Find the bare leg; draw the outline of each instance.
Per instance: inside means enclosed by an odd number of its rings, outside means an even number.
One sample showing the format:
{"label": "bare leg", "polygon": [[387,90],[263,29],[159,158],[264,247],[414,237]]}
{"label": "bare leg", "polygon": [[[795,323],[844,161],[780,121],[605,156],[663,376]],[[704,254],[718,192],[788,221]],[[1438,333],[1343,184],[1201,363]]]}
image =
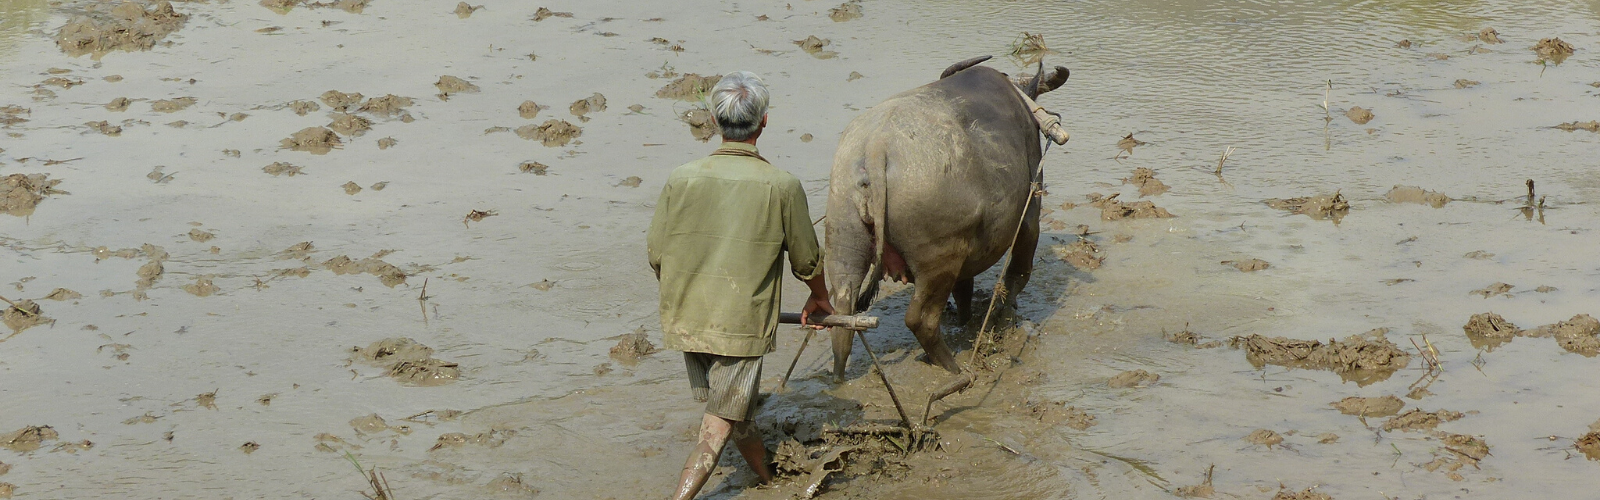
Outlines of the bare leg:
{"label": "bare leg", "polygon": [[732,422],[713,415],[704,415],[698,442],[689,456],[681,473],[679,485],[672,497],[673,500],[691,500],[698,494],[715,468],[731,431]]}
{"label": "bare leg", "polygon": [[774,472],[769,469],[766,459],[766,450],[760,434],[752,421],[736,422],[733,426],[734,444],[751,468],[758,476],[762,484],[772,483]]}

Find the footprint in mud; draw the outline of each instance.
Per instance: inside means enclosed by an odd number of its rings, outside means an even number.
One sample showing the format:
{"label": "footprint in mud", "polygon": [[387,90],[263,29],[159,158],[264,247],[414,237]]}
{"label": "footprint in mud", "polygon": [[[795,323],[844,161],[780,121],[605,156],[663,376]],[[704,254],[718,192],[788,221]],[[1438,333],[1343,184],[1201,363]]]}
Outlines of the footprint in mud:
{"label": "footprint in mud", "polygon": [[1071,244],[1065,245],[1054,245],[1050,248],[1058,258],[1079,270],[1090,271],[1100,268],[1106,258],[1100,248],[1092,242],[1086,239],[1081,239]]}
{"label": "footprint in mud", "polygon": [[1510,291],[1515,286],[1504,283],[1497,282],[1484,288],[1469,292],[1469,295],[1479,295],[1486,299],[1491,297],[1503,295],[1507,297],[1511,297]]}
{"label": "footprint in mud", "polygon": [[1110,378],[1107,383],[1108,387],[1117,389],[1128,388],[1142,388],[1151,386],[1160,380],[1160,375],[1152,373],[1142,369],[1138,369],[1123,372]]}
{"label": "footprint in mud", "polygon": [[323,262],[321,266],[332,271],[337,275],[366,273],[376,275],[384,285],[392,288],[397,285],[405,283],[407,275],[396,267],[379,259],[388,252],[380,252],[371,257],[357,261],[343,255],[338,256]]}
{"label": "footprint in mud", "polygon": [[530,498],[535,497],[540,493],[538,489],[524,483],[523,473],[501,473],[501,475],[488,483],[486,487],[492,494],[517,498]]}
{"label": "footprint in mud", "polygon": [[1321,493],[1315,491],[1315,487],[1310,487],[1298,492],[1288,489],[1280,484],[1280,490],[1272,498],[1272,500],[1335,500],[1329,495]]}
{"label": "footprint in mud", "polygon": [[508,440],[516,435],[516,431],[505,429],[492,429],[488,431],[472,435],[457,432],[440,435],[433,446],[427,451],[431,452],[446,448],[458,447],[471,444],[492,448],[500,447]]}
{"label": "footprint in mud", "polygon": [[1483,440],[1473,436],[1443,432],[1435,432],[1431,435],[1442,444],[1442,449],[1434,449],[1435,459],[1421,466],[1426,470],[1432,472],[1442,472],[1453,481],[1462,481],[1466,479],[1457,472],[1470,465],[1474,470],[1480,469],[1479,462],[1490,455],[1490,447]]}
{"label": "footprint in mud", "polygon": [[34,326],[45,324],[54,324],[56,320],[42,315],[42,308],[32,300],[23,299],[13,302],[9,302],[0,317],[4,324],[11,329],[14,335]]}
{"label": "footprint in mud", "polygon": [[835,22],[843,22],[862,17],[863,13],[858,0],[852,0],[829,10],[829,17]]}

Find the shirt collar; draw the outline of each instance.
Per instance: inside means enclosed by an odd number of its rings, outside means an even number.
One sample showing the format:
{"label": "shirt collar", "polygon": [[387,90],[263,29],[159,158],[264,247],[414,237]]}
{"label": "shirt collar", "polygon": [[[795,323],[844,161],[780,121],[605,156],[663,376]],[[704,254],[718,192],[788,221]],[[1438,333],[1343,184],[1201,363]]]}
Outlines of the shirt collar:
{"label": "shirt collar", "polygon": [[760,154],[758,148],[754,145],[742,142],[724,142],[720,144],[719,148],[736,149]]}

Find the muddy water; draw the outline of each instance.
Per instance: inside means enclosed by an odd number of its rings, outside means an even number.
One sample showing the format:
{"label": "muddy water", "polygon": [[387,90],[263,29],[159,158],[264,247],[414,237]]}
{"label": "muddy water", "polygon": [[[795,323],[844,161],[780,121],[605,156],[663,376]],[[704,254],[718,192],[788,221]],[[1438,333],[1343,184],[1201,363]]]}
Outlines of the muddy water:
{"label": "muddy water", "polygon": [[[29,108],[0,141],[0,175],[45,173],[63,181],[27,218],[0,215],[0,296],[34,299],[55,323],[30,327],[0,341],[0,434],[49,424],[59,436],[32,453],[2,456],[17,498],[355,497],[364,483],[340,454],[380,468],[401,497],[661,498],[669,489],[698,418],[674,352],[613,360],[609,348],[641,326],[656,340],[654,284],[643,261],[643,232],[668,169],[708,151],[677,118],[691,106],[655,96],[663,69],[704,75],[745,68],[765,75],[773,89],[772,127],[762,139],[763,154],[804,180],[820,215],[835,134],[859,111],[973,54],[1005,54],[1023,31],[1045,34],[1048,64],[1071,67],[1074,78],[1040,102],[1066,115],[1074,140],[1047,155],[1046,245],[1074,243],[1077,224],[1088,225],[1106,260],[1098,270],[1078,270],[1042,250],[1012,344],[1020,361],[935,409],[946,449],[909,458],[907,468],[835,482],[830,496],[884,498],[1159,498],[1202,481],[1209,466],[1218,495],[1268,499],[1281,485],[1343,497],[1571,497],[1595,467],[1570,448],[1600,411],[1586,384],[1596,360],[1565,352],[1550,338],[1522,338],[1480,354],[1460,331],[1471,315],[1492,310],[1525,329],[1595,313],[1594,226],[1600,183],[1591,170],[1600,135],[1547,127],[1597,119],[1594,6],[1557,3],[1234,2],[1185,7],[1153,2],[863,2],[862,17],[835,23],[821,0],[788,3],[578,2],[548,5],[554,16],[521,2],[491,2],[465,20],[440,6],[374,2],[359,13],[299,6],[283,16],[253,2],[176,4],[188,22],[151,50],[69,58],[47,36],[88,6],[0,1],[0,104]],[[1326,341],[1386,327],[1397,346],[1432,343],[1444,369],[1419,400],[1406,397],[1429,371],[1419,355],[1388,379],[1363,385],[1332,372],[1251,366],[1241,350],[1172,344],[1162,337],[1188,328],[1207,342],[1254,334]],[[761,420],[813,425],[892,419],[893,410],[861,358],[842,387],[826,385],[827,353],[814,347],[803,356],[790,392],[774,397]],[[340,118],[327,105],[301,116],[287,105],[332,91],[410,97],[409,119],[366,113],[372,129],[323,154],[278,149],[282,139]],[[1358,419],[1327,406],[1346,397],[1398,395],[1411,408],[1464,412],[1437,430],[1482,438],[1492,455],[1452,471],[1441,435],[1382,430],[1384,418]],[[907,400],[919,400],[938,380],[899,321],[909,293],[900,289],[876,307],[888,326],[867,335]],[[404,385],[350,352],[388,338],[411,338],[459,369],[459,381],[435,386]],[[1172,189],[1147,198],[1177,218],[1103,221],[1090,193],[1142,200],[1123,180],[1143,166]],[[1339,194],[1352,206],[1337,222],[1271,208],[1262,200]],[[730,457],[711,497],[790,498],[801,486],[747,490],[750,475]],[[553,148],[510,131],[555,119],[582,127],[574,142]],[[1034,416],[1028,403],[1063,403],[1096,418],[1085,431]],[[1455,199],[1442,208],[1384,200],[1393,185],[1414,185]],[[1529,46],[1555,35],[1579,47],[1562,65],[1538,65]],[[387,262],[403,273],[335,272],[323,264],[339,256]],[[1161,376],[1151,387],[1110,389],[1107,379],[1138,368]],[[764,385],[773,388],[800,340],[782,338]],[[611,105],[578,118],[560,107],[599,92]],[[819,60],[792,44],[815,34],[838,56]],[[439,94],[444,75],[463,78],[480,92]],[[1546,209],[1521,212],[1529,178]],[[1270,447],[1243,440],[1262,428],[1284,438]],[[1271,266],[1248,274],[1226,263],[1256,258]],[[187,97],[196,104],[165,113],[150,104]],[[219,289],[205,298],[183,290],[204,278]],[[263,173],[276,161],[300,167],[300,176]],[[1514,285],[1508,295],[1470,295],[1496,282]],[[83,294],[75,300],[38,300],[59,287]],[[1356,105],[1376,116],[1361,126],[1344,117]],[[528,120],[516,108],[529,99],[548,107]],[[101,120],[123,128],[113,137],[83,125]],[[969,347],[971,335],[950,324],[952,344]],[[119,96],[133,100],[125,113],[104,107]],[[1492,25],[1506,44],[1476,41]],[[1117,143],[1131,132],[1142,143],[1125,153]],[[1020,61],[999,58],[990,65],[1016,72]],[[163,273],[142,287],[150,261]],[[375,413],[387,424],[352,426]],[[464,224],[474,210],[498,214]],[[1234,147],[1218,179],[1217,158]]]}

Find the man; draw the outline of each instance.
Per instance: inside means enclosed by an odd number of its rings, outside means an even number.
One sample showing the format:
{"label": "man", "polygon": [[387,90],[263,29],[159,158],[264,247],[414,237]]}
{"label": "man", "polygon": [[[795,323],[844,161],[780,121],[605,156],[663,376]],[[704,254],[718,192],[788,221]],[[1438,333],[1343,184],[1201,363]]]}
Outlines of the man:
{"label": "man", "polygon": [[796,177],[771,165],[760,156],[755,145],[767,122],[768,89],[754,73],[742,71],[726,74],[710,92],[712,112],[723,137],[722,146],[708,157],[674,168],[660,196],[647,238],[649,262],[660,282],[660,311],[665,347],[683,351],[691,386],[697,400],[707,402],[698,441],[684,466],[674,500],[690,500],[701,490],[717,463],[729,437],[764,484],[772,479],[762,439],[753,424],[761,372],[761,356],[774,350],[780,297],[783,252],[787,251],[793,275],[808,285],[811,293],[801,313],[804,325],[814,313],[833,314],[824,281],[821,255],[811,223],[805,193]]}

